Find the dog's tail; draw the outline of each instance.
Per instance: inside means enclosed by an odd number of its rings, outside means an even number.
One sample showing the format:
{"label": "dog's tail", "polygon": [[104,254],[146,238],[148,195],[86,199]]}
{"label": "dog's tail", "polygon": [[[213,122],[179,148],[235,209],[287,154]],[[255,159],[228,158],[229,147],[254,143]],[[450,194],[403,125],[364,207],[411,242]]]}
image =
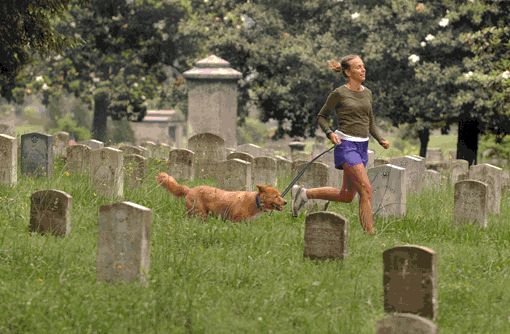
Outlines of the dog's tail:
{"label": "dog's tail", "polygon": [[156,177],[158,184],[160,184],[174,195],[179,198],[186,196],[189,190],[188,186],[178,184],[172,176],[170,176],[166,173],[159,173]]}

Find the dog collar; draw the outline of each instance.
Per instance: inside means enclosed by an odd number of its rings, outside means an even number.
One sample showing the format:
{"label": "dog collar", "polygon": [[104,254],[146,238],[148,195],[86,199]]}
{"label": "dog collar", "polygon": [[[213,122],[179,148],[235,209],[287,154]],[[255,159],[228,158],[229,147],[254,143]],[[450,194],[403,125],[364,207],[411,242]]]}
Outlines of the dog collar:
{"label": "dog collar", "polygon": [[262,208],[259,203],[259,198],[257,193],[256,197],[256,201],[257,207],[260,211],[263,211]]}

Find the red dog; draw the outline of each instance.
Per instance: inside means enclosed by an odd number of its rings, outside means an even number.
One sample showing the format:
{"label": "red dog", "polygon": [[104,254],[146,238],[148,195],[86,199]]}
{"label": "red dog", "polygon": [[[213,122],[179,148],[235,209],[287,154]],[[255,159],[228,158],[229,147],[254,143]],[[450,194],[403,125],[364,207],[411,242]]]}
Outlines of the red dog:
{"label": "red dog", "polygon": [[263,212],[276,209],[283,211],[282,206],[287,204],[278,191],[272,187],[267,185],[257,185],[259,191],[247,192],[249,191],[227,191],[207,186],[198,186],[192,189],[188,188],[187,186],[178,184],[174,179],[166,173],[159,173],[156,177],[158,184],[160,184],[178,198],[185,197],[188,211],[188,217],[192,215],[202,216],[205,222],[209,212],[214,216],[220,215],[225,219],[232,220],[237,222],[244,221],[251,221],[261,216]]}

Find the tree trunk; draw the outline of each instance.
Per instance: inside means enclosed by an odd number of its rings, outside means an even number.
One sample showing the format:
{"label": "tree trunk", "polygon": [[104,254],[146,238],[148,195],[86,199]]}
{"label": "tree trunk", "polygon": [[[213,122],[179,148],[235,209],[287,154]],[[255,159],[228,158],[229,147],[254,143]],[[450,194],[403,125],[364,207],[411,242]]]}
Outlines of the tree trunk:
{"label": "tree trunk", "polygon": [[92,138],[105,143],[106,147],[108,139],[107,126],[107,119],[108,115],[107,111],[109,103],[108,94],[104,92],[94,95],[94,116],[92,128]]}
{"label": "tree trunk", "polygon": [[460,115],[458,126],[458,133],[457,152],[456,159],[463,159],[468,161],[469,166],[477,164],[477,156],[479,136],[479,124],[477,119],[471,118],[468,114]]}
{"label": "tree trunk", "polygon": [[426,158],[427,147],[428,145],[430,134],[430,132],[428,128],[426,128],[422,130],[418,130],[418,136],[420,140],[420,156],[424,158]]}

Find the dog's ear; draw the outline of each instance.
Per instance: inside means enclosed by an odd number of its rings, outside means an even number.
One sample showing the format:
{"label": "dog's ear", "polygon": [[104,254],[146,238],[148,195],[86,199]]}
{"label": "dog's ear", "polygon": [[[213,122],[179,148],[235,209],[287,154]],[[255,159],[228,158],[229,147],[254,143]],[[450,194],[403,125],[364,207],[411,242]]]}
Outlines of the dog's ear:
{"label": "dog's ear", "polygon": [[258,184],[256,185],[260,192],[264,192],[266,190],[267,186],[263,185],[260,185]]}

